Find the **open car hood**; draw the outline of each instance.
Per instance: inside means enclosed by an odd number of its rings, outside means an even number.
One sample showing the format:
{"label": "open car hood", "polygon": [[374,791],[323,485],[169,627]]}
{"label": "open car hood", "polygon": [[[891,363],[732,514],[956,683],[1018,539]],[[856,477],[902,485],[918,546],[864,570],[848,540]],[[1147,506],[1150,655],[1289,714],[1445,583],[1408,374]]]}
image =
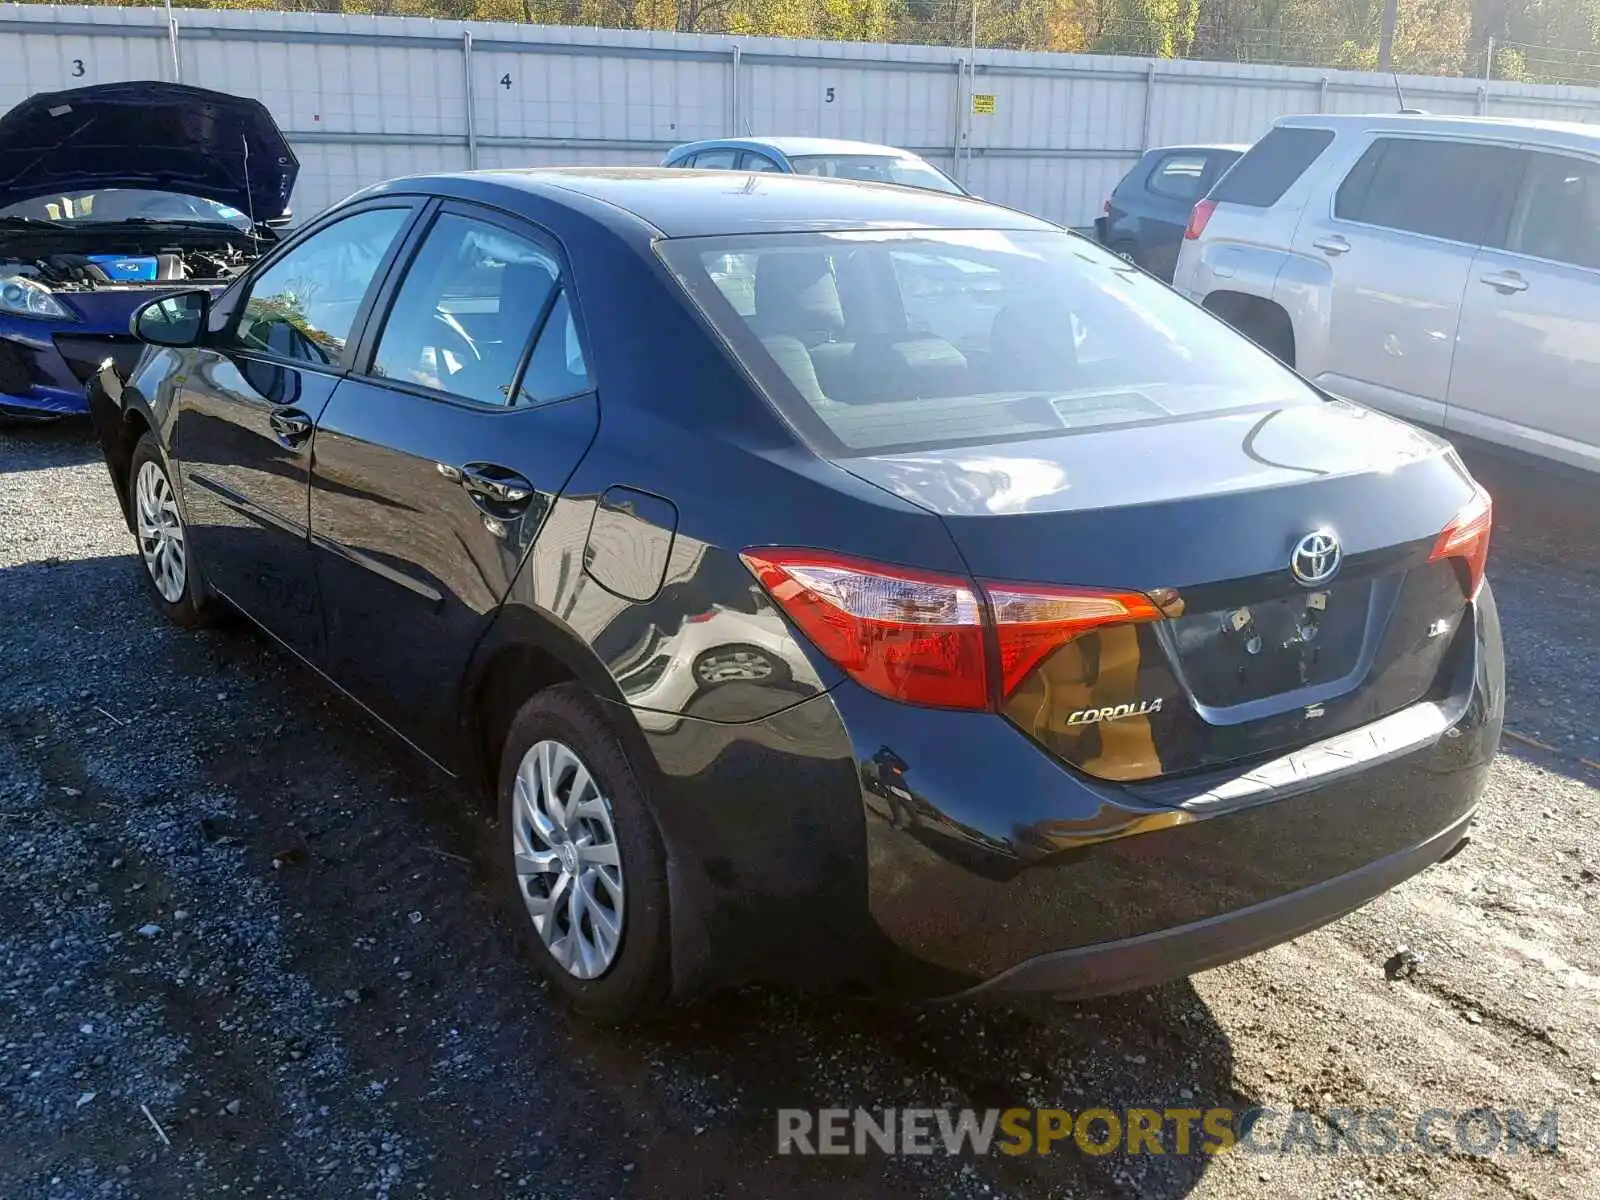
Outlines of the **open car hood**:
{"label": "open car hood", "polygon": [[259,101],[179,84],[153,81],[129,81],[34,95],[0,117],[0,208],[25,200],[61,194],[117,188],[160,190],[196,196],[236,208],[261,223],[285,216],[300,164],[267,109]]}

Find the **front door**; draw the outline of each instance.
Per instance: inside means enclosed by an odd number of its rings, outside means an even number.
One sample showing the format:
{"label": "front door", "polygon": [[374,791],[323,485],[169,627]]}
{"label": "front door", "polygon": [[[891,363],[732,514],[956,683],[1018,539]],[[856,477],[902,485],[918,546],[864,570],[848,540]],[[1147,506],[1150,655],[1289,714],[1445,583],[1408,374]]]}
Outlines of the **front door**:
{"label": "front door", "polygon": [[1364,153],[1337,190],[1331,212],[1307,210],[1293,239],[1300,254],[1326,263],[1331,279],[1326,369],[1312,380],[1337,395],[1412,419],[1442,426],[1460,307],[1474,253],[1495,224],[1503,223],[1522,155],[1514,146],[1381,136]]}
{"label": "front door", "polygon": [[449,765],[458,681],[544,519],[593,437],[599,413],[581,343],[575,302],[555,245],[528,225],[465,204],[441,206],[407,267],[378,303],[388,314],[358,352],[358,367],[339,387],[317,425],[310,517],[317,573],[329,631],[328,671],[333,678],[426,752]]}
{"label": "front door", "polygon": [[192,364],[176,388],[177,413],[172,445],[181,468],[191,541],[207,583],[274,635],[313,663],[323,658],[324,630],[309,553],[307,515],[312,432],[341,377],[346,345],[366,299],[414,212],[410,205],[393,202],[339,218],[293,244],[248,282],[215,343],[192,352]]}
{"label": "front door", "polygon": [[1503,248],[1485,247],[1475,260],[1467,288],[1451,383],[1447,428],[1592,468],[1600,467],[1600,160],[1541,151],[1533,152]]}

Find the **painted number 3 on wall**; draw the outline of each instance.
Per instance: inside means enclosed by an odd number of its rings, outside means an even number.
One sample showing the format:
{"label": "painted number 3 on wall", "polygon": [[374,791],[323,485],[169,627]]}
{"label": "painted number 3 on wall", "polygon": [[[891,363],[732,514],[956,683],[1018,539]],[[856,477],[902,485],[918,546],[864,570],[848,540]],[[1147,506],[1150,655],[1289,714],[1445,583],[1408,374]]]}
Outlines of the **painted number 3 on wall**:
{"label": "painted number 3 on wall", "polygon": [[71,67],[71,75],[74,77],[80,77],[84,76],[86,72],[83,60],[79,59],[73,59]]}

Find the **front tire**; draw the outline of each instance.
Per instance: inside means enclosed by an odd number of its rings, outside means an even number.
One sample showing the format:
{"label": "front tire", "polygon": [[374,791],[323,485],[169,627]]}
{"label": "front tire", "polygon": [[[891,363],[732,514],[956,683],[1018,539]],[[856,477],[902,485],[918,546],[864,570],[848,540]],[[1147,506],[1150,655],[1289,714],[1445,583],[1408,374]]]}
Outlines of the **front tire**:
{"label": "front tire", "polygon": [[165,457],[153,433],[146,432],[136,445],[130,463],[128,481],[130,512],[146,585],[160,612],[181,628],[194,628],[207,623],[204,587],[190,551],[188,534]]}
{"label": "front tire", "polygon": [[497,848],[509,916],[554,991],[583,1017],[602,1024],[621,1024],[649,1017],[666,1005],[671,978],[665,856],[658,832],[624,748],[599,703],[577,684],[563,684],[539,693],[519,710],[506,737],[499,775],[499,835]]}

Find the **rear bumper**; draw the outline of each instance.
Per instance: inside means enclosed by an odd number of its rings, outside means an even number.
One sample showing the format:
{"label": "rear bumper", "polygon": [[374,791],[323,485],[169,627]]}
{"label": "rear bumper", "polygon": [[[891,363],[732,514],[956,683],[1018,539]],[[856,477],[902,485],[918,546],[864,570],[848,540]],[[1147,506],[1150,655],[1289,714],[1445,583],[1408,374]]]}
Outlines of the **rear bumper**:
{"label": "rear bumper", "polygon": [[1044,990],[1068,998],[1087,998],[1130,991],[1185,976],[1230,962],[1299,936],[1355,910],[1462,847],[1472,818],[1470,811],[1429,839],[1356,870],[1286,896],[1185,925],[1119,941],[1036,956],[966,991],[965,996]]}
{"label": "rear bumper", "polygon": [[774,976],[797,982],[846,981],[919,998],[1036,990],[1086,996],[1131,989],[1219,965],[1336,919],[1446,855],[1461,842],[1500,740],[1504,689],[1499,626],[1492,594],[1486,587],[1466,624],[1445,699],[1399,714],[1400,741],[1374,734],[1366,747],[1338,739],[1255,767],[1137,788],[1091,780],[1060,765],[999,715],[911,709],[846,683],[762,721],[735,726],[685,720],[666,733],[643,735],[662,777],[654,791],[670,861],[675,965],[680,992],[731,979]]}

